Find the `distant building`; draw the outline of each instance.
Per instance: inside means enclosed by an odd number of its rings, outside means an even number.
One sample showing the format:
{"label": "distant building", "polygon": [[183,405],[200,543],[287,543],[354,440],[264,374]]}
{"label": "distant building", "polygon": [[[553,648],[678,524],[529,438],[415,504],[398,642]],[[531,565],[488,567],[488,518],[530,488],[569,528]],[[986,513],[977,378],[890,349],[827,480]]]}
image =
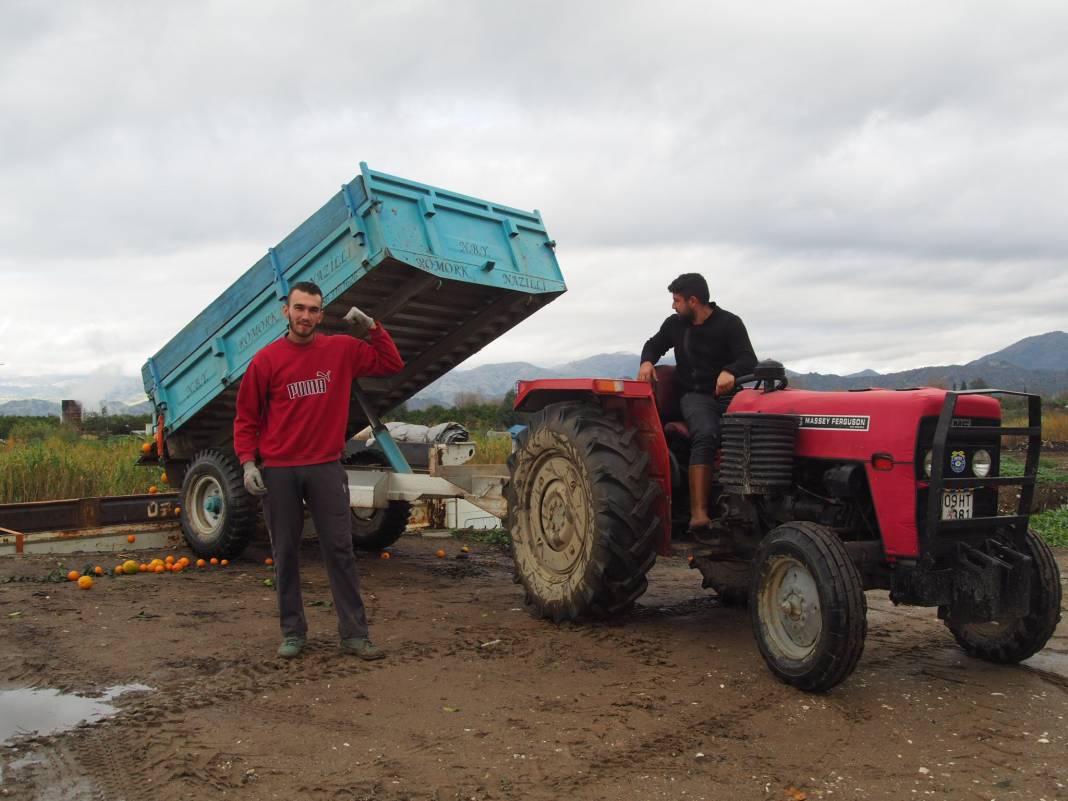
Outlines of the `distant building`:
{"label": "distant building", "polygon": [[61,422],[65,425],[70,425],[77,428],[81,426],[82,420],[82,404],[75,400],[61,400]]}

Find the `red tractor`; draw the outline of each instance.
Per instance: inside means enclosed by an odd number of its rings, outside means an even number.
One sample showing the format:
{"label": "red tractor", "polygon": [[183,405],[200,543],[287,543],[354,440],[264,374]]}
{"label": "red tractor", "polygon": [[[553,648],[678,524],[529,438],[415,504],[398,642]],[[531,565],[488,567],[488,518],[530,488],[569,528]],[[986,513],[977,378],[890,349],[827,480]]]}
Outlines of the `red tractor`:
{"label": "red tractor", "polygon": [[[755,385],[736,392],[722,421],[722,440],[711,499],[715,525],[707,540],[693,542],[691,564],[725,603],[746,603],[761,654],[776,677],[805,691],[826,691],[850,676],[862,653],[866,631],[866,590],[888,590],[893,603],[935,607],[961,648],[975,657],[998,663],[1017,663],[1043,648],[1060,619],[1061,589],[1058,568],[1048,547],[1028,526],[1040,446],[1040,397],[1026,394],[1030,424],[1022,428],[1001,427],[1000,394],[1024,394],[990,390],[956,392],[936,389],[823,392],[789,389],[782,364],[766,361],[736,383]],[[657,553],[669,553],[673,530],[686,529],[688,434],[680,416],[672,367],[660,366],[655,386],[632,380],[568,379],[519,382],[515,408],[533,414],[509,461],[508,514],[517,579],[535,613],[555,621],[605,618],[627,611],[642,594]],[[1025,475],[1006,478],[999,470],[1004,436],[1027,437]],[[1020,487],[1016,514],[999,515],[998,489],[1009,484]]]}

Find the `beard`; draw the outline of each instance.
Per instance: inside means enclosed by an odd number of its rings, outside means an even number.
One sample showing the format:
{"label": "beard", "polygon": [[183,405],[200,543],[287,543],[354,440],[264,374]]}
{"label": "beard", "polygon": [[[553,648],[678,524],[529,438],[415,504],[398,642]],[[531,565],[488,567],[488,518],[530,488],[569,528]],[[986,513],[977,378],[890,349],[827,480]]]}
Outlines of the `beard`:
{"label": "beard", "polygon": [[693,310],[685,306],[682,310],[676,312],[681,318],[689,322],[693,322]]}
{"label": "beard", "polygon": [[290,320],[288,324],[289,329],[294,335],[302,338],[306,338],[310,337],[314,334],[317,327],[316,323],[300,324]]}

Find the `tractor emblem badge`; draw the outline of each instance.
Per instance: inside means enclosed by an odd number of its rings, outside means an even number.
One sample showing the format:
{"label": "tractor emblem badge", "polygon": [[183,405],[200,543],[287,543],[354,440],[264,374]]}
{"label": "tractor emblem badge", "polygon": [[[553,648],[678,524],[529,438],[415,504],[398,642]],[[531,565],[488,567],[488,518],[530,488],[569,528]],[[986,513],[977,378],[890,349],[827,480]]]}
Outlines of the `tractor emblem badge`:
{"label": "tractor emblem badge", "polygon": [[951,451],[950,465],[953,472],[959,474],[964,472],[966,465],[965,451]]}

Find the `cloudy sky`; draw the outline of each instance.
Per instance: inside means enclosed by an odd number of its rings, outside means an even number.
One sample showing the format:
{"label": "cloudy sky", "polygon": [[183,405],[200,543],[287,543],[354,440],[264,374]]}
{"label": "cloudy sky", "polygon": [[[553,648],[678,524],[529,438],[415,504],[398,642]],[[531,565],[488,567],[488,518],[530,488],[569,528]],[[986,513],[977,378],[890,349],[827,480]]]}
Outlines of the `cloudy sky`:
{"label": "cloudy sky", "polygon": [[670,310],[666,284],[681,271],[704,272],[719,304],[744,316],[759,355],[778,358],[795,370],[888,370],[968,360],[1030,335],[1068,328],[1068,9],[1063,3],[944,2],[934,3],[490,2],[16,2],[5,0],[0,37],[0,276],[5,308],[0,320],[0,376],[79,372],[132,373],[206,304],[357,172],[361,159],[385,172],[544,213],[570,292],[465,364],[520,359],[547,365],[606,351],[636,351]]}

